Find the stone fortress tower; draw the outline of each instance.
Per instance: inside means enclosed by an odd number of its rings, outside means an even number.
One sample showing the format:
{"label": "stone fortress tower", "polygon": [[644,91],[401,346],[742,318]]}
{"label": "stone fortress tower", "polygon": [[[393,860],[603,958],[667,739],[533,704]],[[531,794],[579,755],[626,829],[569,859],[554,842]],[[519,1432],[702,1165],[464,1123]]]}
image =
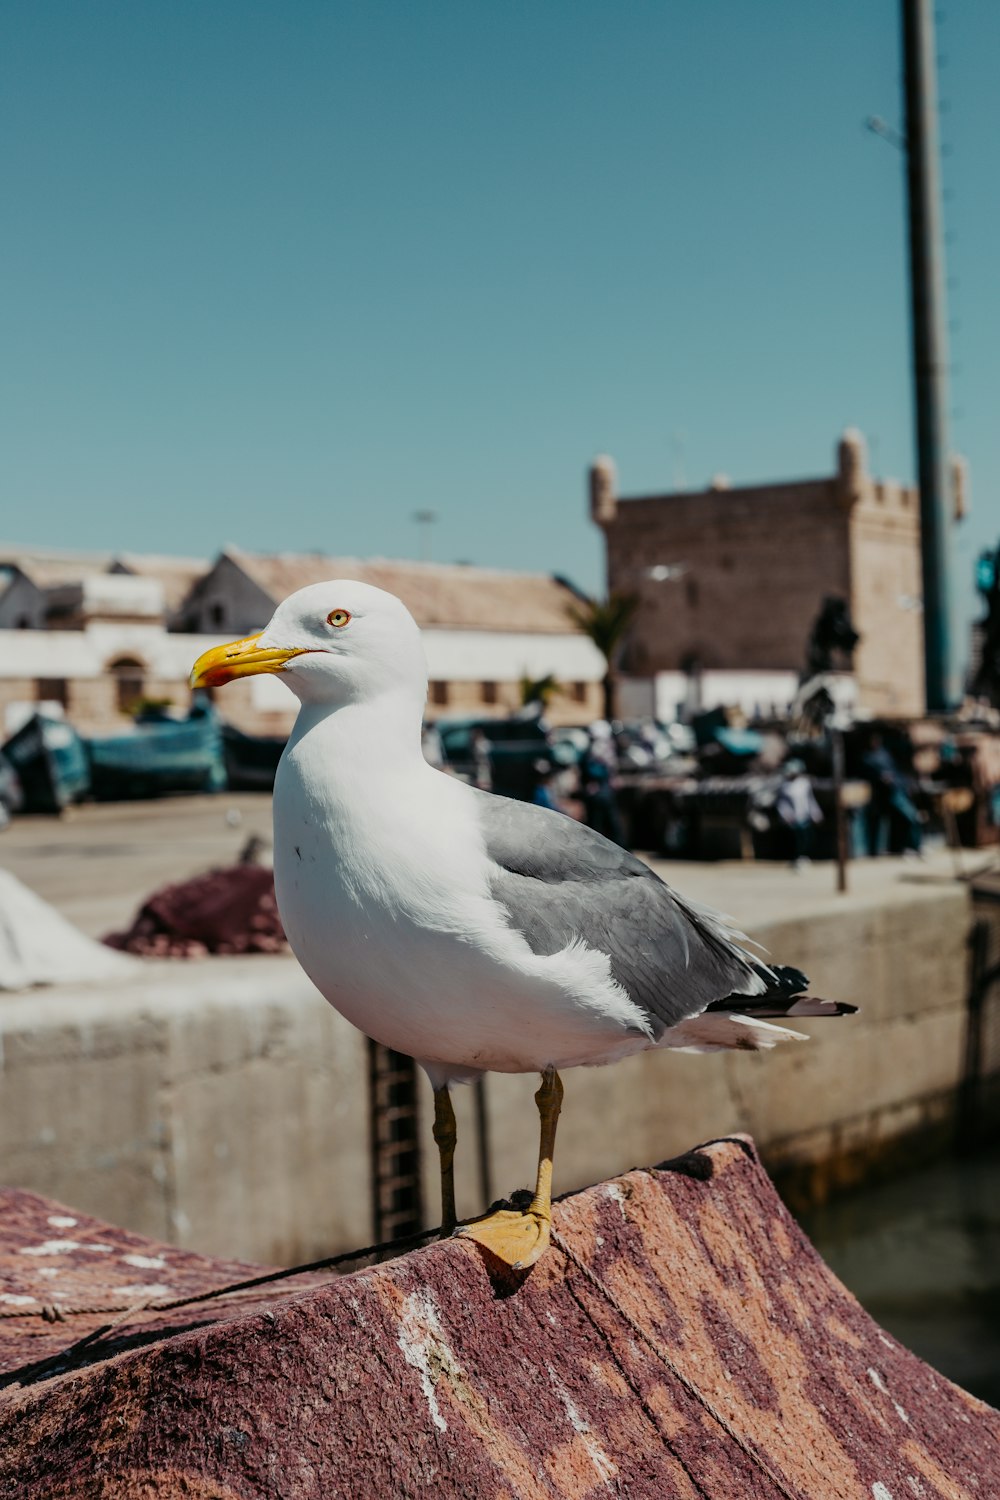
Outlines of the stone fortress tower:
{"label": "stone fortress tower", "polygon": [[[717,481],[706,490],[620,497],[613,460],[602,455],[589,470],[590,515],[605,535],[608,590],[639,595],[641,602],[624,662],[626,673],[639,677],[688,670],[692,661],[708,671],[797,672],[802,668],[809,632],[826,594],[844,597],[861,639],[853,660],[861,705],[877,714],[916,715],[924,711],[919,502],[917,489],[870,475],[864,438],[848,428],[837,443],[835,472],[827,477],[740,487]],[[966,462],[955,458],[952,465],[956,517],[965,514],[968,486]]]}

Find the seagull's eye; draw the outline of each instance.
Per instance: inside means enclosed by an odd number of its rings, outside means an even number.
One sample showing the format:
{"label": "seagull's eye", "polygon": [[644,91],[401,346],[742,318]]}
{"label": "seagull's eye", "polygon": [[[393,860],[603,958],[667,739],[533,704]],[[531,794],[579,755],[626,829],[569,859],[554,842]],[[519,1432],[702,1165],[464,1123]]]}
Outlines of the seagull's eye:
{"label": "seagull's eye", "polygon": [[350,613],[343,609],[334,609],[327,617],[327,623],[332,626],[339,628],[347,625],[350,621],[352,617]]}

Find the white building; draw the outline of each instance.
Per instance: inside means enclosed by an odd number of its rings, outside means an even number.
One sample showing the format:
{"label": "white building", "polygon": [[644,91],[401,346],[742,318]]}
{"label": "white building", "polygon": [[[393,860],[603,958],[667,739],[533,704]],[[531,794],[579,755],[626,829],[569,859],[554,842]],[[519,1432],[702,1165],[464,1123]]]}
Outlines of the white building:
{"label": "white building", "polygon": [[[262,629],[281,600],[301,587],[339,577],[357,579],[396,594],[407,605],[422,631],[430,678],[428,718],[502,714],[521,706],[521,679],[537,680],[552,674],[563,687],[552,703],[549,718],[556,723],[584,723],[600,714],[604,661],[594,644],[572,624],[566,610],[579,597],[567,583],[551,575],[489,569],[469,565],[323,556],[317,554],[264,556],[229,548],[193,587],[178,617],[182,627],[202,633],[219,632],[225,639]],[[278,713],[288,694],[278,677],[248,679],[246,688],[256,684],[256,711]]]}
{"label": "white building", "polygon": [[[85,732],[108,732],[140,699],[166,701],[183,710],[189,702],[187,676],[195,657],[210,646],[262,628],[281,599],[302,586],[335,577],[357,578],[400,595],[422,628],[430,679],[428,718],[503,714],[521,705],[521,680],[554,677],[561,685],[548,714],[554,723],[584,723],[600,714],[604,658],[570,622],[566,608],[577,596],[568,584],[551,576],[455,565],[290,555],[260,556],[229,548],[211,566],[188,559],[31,553],[0,549],[0,568],[6,568],[8,586],[0,592],[0,732],[10,733],[38,706],[64,713]],[[291,726],[297,704],[279,677],[259,676],[229,684],[217,700],[226,717],[251,733],[283,733]]]}

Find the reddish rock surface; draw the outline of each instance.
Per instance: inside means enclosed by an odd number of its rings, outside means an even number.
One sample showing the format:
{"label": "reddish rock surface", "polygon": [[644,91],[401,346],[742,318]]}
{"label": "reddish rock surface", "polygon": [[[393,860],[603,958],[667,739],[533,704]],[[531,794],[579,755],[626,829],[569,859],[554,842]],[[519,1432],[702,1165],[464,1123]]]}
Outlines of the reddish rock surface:
{"label": "reddish rock surface", "polygon": [[[618,1495],[634,1500],[864,1497],[868,1500],[980,1500],[1000,1494],[1000,1415],[944,1380],[881,1330],[830,1273],[780,1203],[747,1141],[716,1142],[659,1169],[635,1172],[568,1198],[556,1207],[557,1246],[529,1272],[518,1276],[490,1266],[474,1245],[454,1240],[302,1290],[276,1288],[139,1317],[79,1350],[64,1352],[108,1317],[68,1314],[66,1323],[47,1324],[35,1304],[12,1304],[11,1296],[118,1306],[138,1283],[168,1286],[176,1296],[227,1284],[248,1270],[139,1240],[26,1194],[9,1194],[0,1230],[0,1275],[6,1316],[0,1324],[0,1496],[58,1499],[338,1500],[435,1494],[509,1500]],[[39,1250],[64,1238],[73,1248]],[[165,1264],[138,1268],[136,1257]]]}

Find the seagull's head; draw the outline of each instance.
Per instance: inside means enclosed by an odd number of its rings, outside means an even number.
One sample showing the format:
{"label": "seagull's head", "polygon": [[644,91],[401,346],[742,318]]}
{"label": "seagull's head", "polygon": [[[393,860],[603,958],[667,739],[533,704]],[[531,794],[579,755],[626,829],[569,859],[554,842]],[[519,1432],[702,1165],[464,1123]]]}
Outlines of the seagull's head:
{"label": "seagull's head", "polygon": [[409,611],[396,596],[367,584],[350,580],[335,580],[304,587],[281,602],[266,628],[259,634],[208,650],[196,661],[190,677],[191,687],[212,687],[238,678],[263,673],[278,673],[302,702],[336,705],[369,700],[390,692],[425,700],[427,677],[419,631]]}

